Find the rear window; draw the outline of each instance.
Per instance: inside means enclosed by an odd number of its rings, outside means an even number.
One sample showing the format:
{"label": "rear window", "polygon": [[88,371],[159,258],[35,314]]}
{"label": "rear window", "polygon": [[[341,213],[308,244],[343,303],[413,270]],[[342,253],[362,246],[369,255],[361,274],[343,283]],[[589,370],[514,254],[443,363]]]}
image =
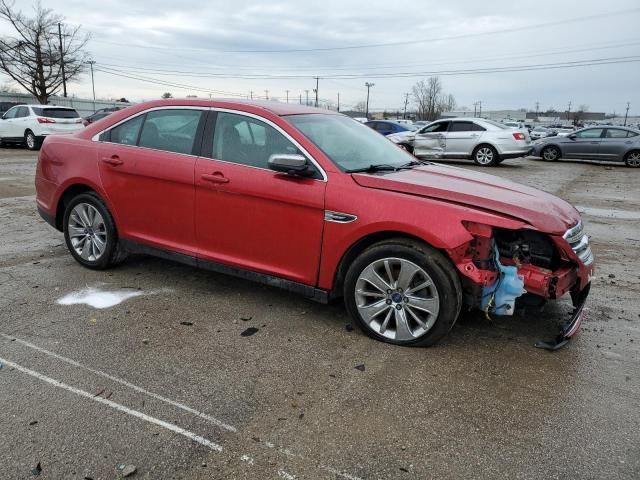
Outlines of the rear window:
{"label": "rear window", "polygon": [[502,130],[508,130],[511,129],[503,124],[490,120],[484,119],[483,121],[488,124],[498,128]]}
{"label": "rear window", "polygon": [[67,118],[79,118],[80,116],[77,111],[73,109],[59,108],[50,108],[32,107],[32,109],[37,116],[52,118],[58,118],[62,119]]}

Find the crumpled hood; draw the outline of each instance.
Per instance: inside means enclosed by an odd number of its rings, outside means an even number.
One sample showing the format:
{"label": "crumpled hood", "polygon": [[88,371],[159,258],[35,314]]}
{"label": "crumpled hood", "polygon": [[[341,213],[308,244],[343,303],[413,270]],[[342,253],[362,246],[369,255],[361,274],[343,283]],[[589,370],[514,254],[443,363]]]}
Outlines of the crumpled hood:
{"label": "crumpled hood", "polygon": [[562,199],[537,189],[529,187],[495,176],[458,168],[434,164],[430,164],[409,170],[371,174],[358,173],[352,175],[355,182],[364,187],[393,191],[448,201],[473,207],[477,207],[497,213],[520,219],[540,231],[551,234],[562,234],[577,223],[580,218],[579,214],[574,207]]}

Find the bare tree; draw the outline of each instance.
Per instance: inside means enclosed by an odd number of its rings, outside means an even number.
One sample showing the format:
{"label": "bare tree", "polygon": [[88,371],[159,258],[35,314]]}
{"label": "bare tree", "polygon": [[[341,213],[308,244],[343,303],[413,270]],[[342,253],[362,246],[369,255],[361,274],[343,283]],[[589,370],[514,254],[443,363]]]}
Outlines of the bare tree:
{"label": "bare tree", "polygon": [[412,93],[414,101],[417,107],[417,115],[420,120],[434,120],[438,118],[443,111],[450,111],[455,109],[457,104],[455,98],[452,94],[447,94],[443,92],[443,88],[439,77],[430,77],[427,81],[421,80],[412,87]]}
{"label": "bare tree", "polygon": [[[46,104],[50,96],[56,94],[64,81],[70,81],[79,77],[84,72],[89,56],[84,50],[90,35],[82,35],[79,27],[69,27],[62,24],[64,18],[49,9],[43,8],[39,2],[35,5],[33,18],[28,17],[14,7],[14,1],[0,0],[0,19],[7,21],[15,32],[15,36],[8,36],[0,39],[0,68],[25,90],[35,96],[41,104]],[[59,39],[62,36],[62,45]]]}
{"label": "bare tree", "polygon": [[589,106],[585,104],[581,104],[576,111],[572,114],[573,120],[573,124],[576,125],[580,124],[585,117],[585,113],[589,111]]}
{"label": "bare tree", "polygon": [[169,99],[173,98],[173,95],[169,92],[164,92],[161,97],[163,99]]}
{"label": "bare tree", "polygon": [[364,113],[366,109],[366,102],[364,101],[358,101],[354,106],[354,111],[358,112],[362,112]]}
{"label": "bare tree", "polygon": [[452,111],[456,109],[457,103],[454,96],[451,94],[443,94],[440,98],[438,102],[439,109],[438,107],[438,115],[443,112]]}

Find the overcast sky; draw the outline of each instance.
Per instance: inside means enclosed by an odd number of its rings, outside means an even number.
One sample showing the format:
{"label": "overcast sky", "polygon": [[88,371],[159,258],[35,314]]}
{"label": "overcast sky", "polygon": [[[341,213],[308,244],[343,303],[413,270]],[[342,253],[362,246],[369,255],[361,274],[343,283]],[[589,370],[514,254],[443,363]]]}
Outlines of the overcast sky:
{"label": "overcast sky", "polygon": [[[459,0],[455,1],[300,0],[294,1],[222,0],[195,1],[159,0],[43,0],[43,5],[64,15],[68,24],[80,24],[93,36],[88,46],[98,69],[116,69],[118,74],[187,85],[185,89],[154,84],[98,71],[95,76],[97,97],[125,97],[135,100],[158,98],[166,90],[177,96],[192,94],[208,98],[208,91],[247,95],[252,89],[255,95],[285,99],[287,89],[292,102],[309,90],[312,97],[316,74],[319,78],[319,97],[336,102],[339,92],[342,110],[366,98],[365,80],[372,82],[370,108],[401,109],[405,94],[423,75],[394,78],[375,78],[379,74],[449,71],[453,75],[440,75],[445,90],[455,96],[458,104],[473,109],[473,102],[483,100],[483,111],[522,107],[565,110],[568,102],[588,105],[591,111],[622,112],[630,100],[632,112],[640,112],[640,61],[545,70],[461,75],[459,71],[629,57],[640,60],[640,5],[638,0],[580,1],[539,0],[531,2]],[[83,98],[91,95],[90,75],[70,86],[70,92]],[[15,4],[26,13],[32,11],[32,1],[18,0]],[[241,75],[290,76],[297,78],[237,78]],[[357,74],[360,78],[325,78]],[[365,48],[367,44],[397,44]],[[7,25],[1,25],[0,33],[8,33]]]}

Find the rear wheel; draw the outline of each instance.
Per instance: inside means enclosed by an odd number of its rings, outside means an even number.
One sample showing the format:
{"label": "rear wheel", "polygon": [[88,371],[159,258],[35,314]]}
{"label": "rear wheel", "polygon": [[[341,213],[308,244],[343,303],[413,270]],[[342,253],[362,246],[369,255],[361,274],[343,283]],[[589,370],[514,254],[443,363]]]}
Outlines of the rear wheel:
{"label": "rear wheel", "polygon": [[100,198],[94,193],[83,193],[73,198],[66,207],[63,222],[66,245],[75,260],[84,266],[94,269],[104,269],[120,262],[125,256],[124,252],[118,241],[117,231],[112,216]]}
{"label": "rear wheel", "polygon": [[557,147],[553,146],[546,146],[541,152],[541,156],[544,160],[549,161],[554,161],[559,159],[561,155],[560,151]]}
{"label": "rear wheel", "polygon": [[473,159],[476,164],[484,167],[497,165],[500,161],[499,155],[496,149],[489,145],[480,145],[473,151]]}
{"label": "rear wheel", "polygon": [[625,164],[629,167],[636,168],[640,167],[640,151],[633,151],[628,153],[625,157]]}
{"label": "rear wheel", "polygon": [[39,147],[39,143],[35,135],[32,131],[28,130],[25,133],[25,144],[27,149],[33,151],[38,149]]}
{"label": "rear wheel", "polygon": [[395,239],[376,244],[364,251],[349,268],[344,282],[344,296],[347,310],[364,332],[375,339],[394,344],[410,346],[428,346],[434,344],[448,333],[455,323],[461,308],[461,289],[459,279],[454,269],[441,253],[421,243],[404,239]]}

